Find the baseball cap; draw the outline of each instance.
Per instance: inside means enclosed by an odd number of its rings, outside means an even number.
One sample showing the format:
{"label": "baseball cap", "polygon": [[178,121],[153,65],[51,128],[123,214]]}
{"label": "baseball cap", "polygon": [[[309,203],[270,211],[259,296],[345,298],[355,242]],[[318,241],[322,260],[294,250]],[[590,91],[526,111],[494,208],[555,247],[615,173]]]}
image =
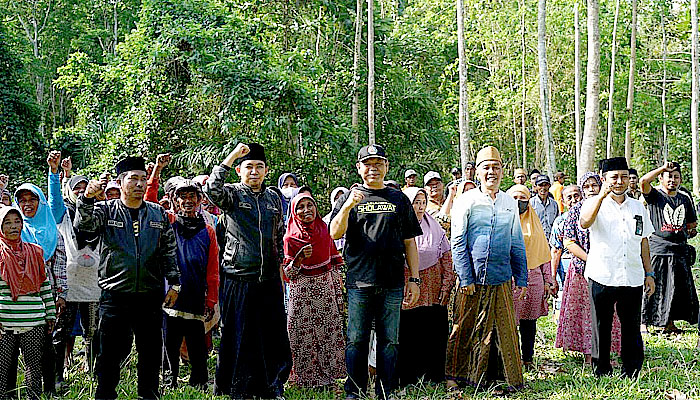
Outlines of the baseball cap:
{"label": "baseball cap", "polygon": [[374,144],[374,145],[363,146],[358,153],[357,161],[360,162],[370,158],[380,158],[388,161],[385,150],[381,145]]}
{"label": "baseball cap", "polygon": [[407,178],[414,175],[417,175],[417,173],[416,171],[412,169],[408,169],[405,173],[405,178]]}
{"label": "baseball cap", "polygon": [[535,181],[535,185],[539,186],[541,184],[545,184],[543,183],[550,184],[552,183],[547,175],[542,175],[542,174],[538,176]]}
{"label": "baseball cap", "polygon": [[440,179],[438,180],[442,181],[442,179],[439,173],[435,171],[428,171],[430,172],[426,173],[423,180],[424,180],[424,185],[427,185],[430,180],[435,179]]}

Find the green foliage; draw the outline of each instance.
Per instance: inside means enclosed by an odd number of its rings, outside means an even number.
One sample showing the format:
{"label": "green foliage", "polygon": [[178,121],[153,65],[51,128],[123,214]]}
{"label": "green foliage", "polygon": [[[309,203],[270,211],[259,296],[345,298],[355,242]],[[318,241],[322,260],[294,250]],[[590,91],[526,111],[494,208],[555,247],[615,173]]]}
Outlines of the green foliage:
{"label": "green foliage", "polygon": [[0,157],[3,173],[9,174],[12,181],[12,186],[16,186],[26,181],[41,182],[42,164],[37,157],[43,153],[44,143],[36,133],[38,112],[27,91],[19,83],[20,77],[23,72],[21,63],[11,51],[7,43],[7,34],[4,27],[0,22],[0,140],[2,144],[0,148]]}

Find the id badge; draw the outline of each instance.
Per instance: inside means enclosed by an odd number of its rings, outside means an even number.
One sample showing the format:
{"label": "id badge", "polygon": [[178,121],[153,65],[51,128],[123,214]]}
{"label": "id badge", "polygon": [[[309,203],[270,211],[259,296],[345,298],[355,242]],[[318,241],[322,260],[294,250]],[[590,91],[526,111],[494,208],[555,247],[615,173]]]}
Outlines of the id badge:
{"label": "id badge", "polygon": [[636,222],[635,233],[635,235],[640,236],[643,234],[643,223],[642,216],[640,215],[635,215],[634,218]]}

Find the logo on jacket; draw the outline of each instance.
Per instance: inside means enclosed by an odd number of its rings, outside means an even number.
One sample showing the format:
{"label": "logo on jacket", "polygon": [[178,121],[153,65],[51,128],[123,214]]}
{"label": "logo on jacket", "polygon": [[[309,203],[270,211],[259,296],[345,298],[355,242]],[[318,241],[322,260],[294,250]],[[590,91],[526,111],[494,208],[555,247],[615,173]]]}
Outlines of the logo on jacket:
{"label": "logo on jacket", "polygon": [[108,220],[106,224],[110,227],[120,228],[124,228],[124,224],[122,221],[112,220]]}

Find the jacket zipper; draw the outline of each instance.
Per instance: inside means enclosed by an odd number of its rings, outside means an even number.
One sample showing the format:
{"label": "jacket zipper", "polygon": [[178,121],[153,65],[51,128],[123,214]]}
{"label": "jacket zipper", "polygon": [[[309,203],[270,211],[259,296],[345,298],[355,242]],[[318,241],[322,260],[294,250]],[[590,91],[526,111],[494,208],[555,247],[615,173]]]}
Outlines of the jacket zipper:
{"label": "jacket zipper", "polygon": [[257,196],[256,195],[256,200],[258,212],[258,221],[259,235],[259,239],[261,259],[261,268],[260,272],[259,281],[262,282],[263,278],[264,261],[263,242],[263,236],[261,224],[261,219],[262,219],[260,207],[259,197]]}
{"label": "jacket zipper", "polygon": [[[139,282],[140,260],[140,254],[139,237],[134,235],[134,238],[136,250],[136,277],[135,288],[136,286],[135,292],[138,293],[139,289]],[[139,236],[142,232],[141,219],[141,213],[140,210],[137,216],[139,225],[138,230],[139,228]],[[133,229],[133,219],[132,221],[132,231]]]}

